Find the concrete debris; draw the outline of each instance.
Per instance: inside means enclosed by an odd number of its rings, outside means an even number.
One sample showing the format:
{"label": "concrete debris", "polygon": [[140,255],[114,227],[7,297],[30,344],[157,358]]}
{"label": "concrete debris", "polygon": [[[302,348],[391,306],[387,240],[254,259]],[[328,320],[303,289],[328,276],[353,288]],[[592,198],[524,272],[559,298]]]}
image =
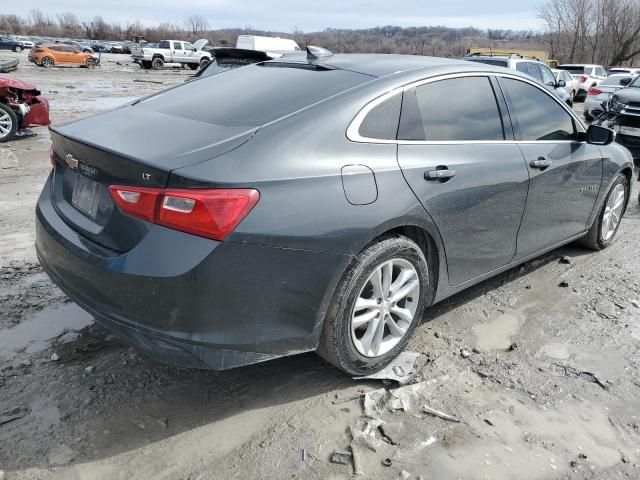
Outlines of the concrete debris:
{"label": "concrete debris", "polygon": [[353,463],[353,474],[357,476],[364,475],[363,462],[362,456],[359,449],[352,444],[351,447]]}
{"label": "concrete debris", "polygon": [[640,302],[639,302],[636,300],[631,300],[630,302],[632,306],[635,306],[633,307],[639,308],[640,306]]}
{"label": "concrete debris", "polygon": [[94,372],[95,368],[93,365],[92,365],[85,367],[85,373],[90,374]]}
{"label": "concrete debris", "polygon": [[609,319],[613,319],[618,317],[618,313],[616,309],[614,304],[606,300],[599,300],[595,305],[594,309],[597,314],[603,318]]}
{"label": "concrete debris", "polygon": [[519,346],[515,343],[512,343],[506,350],[507,352],[511,352],[517,349],[518,347]]}
{"label": "concrete debris", "polygon": [[453,416],[441,411],[432,408],[426,405],[424,405],[422,409],[423,411],[424,412],[448,421],[459,423],[461,421],[460,420]]}
{"label": "concrete debris", "polygon": [[468,358],[471,356],[471,352],[467,349],[461,349],[460,354],[462,358]]}
{"label": "concrete debris", "polygon": [[352,460],[352,453],[348,451],[339,451],[335,450],[332,454],[330,458],[330,462],[336,464],[347,465],[351,464]]}
{"label": "concrete debris", "polygon": [[303,462],[307,462],[308,458],[307,450],[305,449],[303,449],[302,452],[302,460]]}
{"label": "concrete debris", "polygon": [[383,369],[370,375],[357,377],[352,377],[356,380],[392,380],[402,384],[406,384],[413,380],[420,370],[426,363],[426,356],[423,354],[405,351],[400,353],[392,362]]}
{"label": "concrete debris", "polygon": [[384,388],[365,393],[364,398],[364,411],[366,416],[371,418],[375,418],[381,414],[386,408],[386,404],[389,396],[388,392]]}
{"label": "concrete debris", "polygon": [[408,472],[404,470],[403,470],[399,473],[399,477],[398,478],[402,480],[406,480],[410,478],[411,474]]}
{"label": "concrete debris", "polygon": [[58,361],[60,358],[58,354],[54,352],[51,356],[50,359],[52,361]]}
{"label": "concrete debris", "polygon": [[376,452],[384,446],[384,442],[378,438],[375,434],[378,430],[378,426],[382,425],[382,420],[372,421],[367,420],[362,429],[356,426],[351,425],[350,430],[352,437],[351,447],[355,444],[358,447],[365,448],[373,452]]}
{"label": "concrete debris", "polygon": [[10,422],[24,417],[29,413],[29,409],[22,407],[17,407],[7,411],[0,413],[0,426]]}
{"label": "concrete debris", "polygon": [[449,379],[448,375],[410,385],[397,388],[389,391],[391,397],[386,405],[390,411],[401,410],[411,413],[418,413],[425,400],[433,395],[438,385]]}

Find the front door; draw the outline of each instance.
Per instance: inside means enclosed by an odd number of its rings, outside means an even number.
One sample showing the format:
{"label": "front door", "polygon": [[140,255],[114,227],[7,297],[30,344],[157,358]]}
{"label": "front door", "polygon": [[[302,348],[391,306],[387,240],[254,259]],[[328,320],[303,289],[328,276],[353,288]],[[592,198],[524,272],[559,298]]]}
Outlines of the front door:
{"label": "front door", "polygon": [[517,258],[522,258],[559,243],[585,231],[599,191],[602,174],[602,157],[598,147],[578,140],[577,127],[574,119],[561,103],[553,95],[527,82],[508,78],[500,78],[500,83],[507,97],[517,139],[531,177],[525,212],[518,237]]}
{"label": "front door", "polygon": [[517,234],[525,206],[529,177],[520,149],[513,139],[513,135],[502,97],[496,98],[494,86],[488,76],[461,76],[463,77],[433,81],[404,92],[399,132],[398,162],[408,183],[438,228],[444,244],[450,284],[457,285],[510,263],[515,255]]}

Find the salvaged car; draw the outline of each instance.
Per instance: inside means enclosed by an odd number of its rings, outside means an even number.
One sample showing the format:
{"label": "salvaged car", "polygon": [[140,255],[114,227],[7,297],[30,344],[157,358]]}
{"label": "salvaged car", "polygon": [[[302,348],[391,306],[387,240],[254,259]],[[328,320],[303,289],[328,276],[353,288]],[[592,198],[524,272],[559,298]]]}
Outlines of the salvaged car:
{"label": "salvaged car", "polygon": [[612,95],[610,105],[610,109],[618,114],[618,126],[616,127],[618,131],[617,141],[629,149],[633,155],[636,162],[640,167],[640,76],[636,76],[626,87],[616,90]]}
{"label": "salvaged car", "polygon": [[19,130],[25,128],[35,126],[45,126],[49,125],[49,105],[47,99],[41,96],[40,92],[35,86],[10,77],[0,76],[0,142],[5,142],[14,138]]}
{"label": "salvaged car", "polygon": [[98,65],[98,58],[92,53],[84,52],[74,46],[60,43],[49,45],[40,45],[31,50],[28,59],[32,62],[39,66],[47,68],[57,65],[75,65],[93,68]]}
{"label": "salvaged car", "polygon": [[459,60],[403,55],[339,55],[311,47],[306,55],[261,62],[189,82],[111,111],[51,129],[53,168],[36,206],[36,251],[47,273],[68,295],[124,341],[169,364],[203,368],[225,369],[314,350],[335,366],[355,376],[378,371],[399,354],[422,319],[423,310],[468,287],[562,245],[579,240],[589,249],[604,249],[613,242],[628,201],[633,164],[628,150],[614,142],[615,132],[597,125],[586,128],[576,114],[546,86],[515,70]]}
{"label": "salvaged car", "polygon": [[204,39],[198,41],[194,44],[177,40],[164,40],[160,41],[158,47],[151,47],[149,44],[141,46],[134,43],[131,47],[131,55],[134,63],[138,63],[143,68],[148,69],[163,70],[165,63],[171,63],[180,64],[193,70],[205,67],[211,60],[212,56],[209,52],[202,50],[208,42]]}

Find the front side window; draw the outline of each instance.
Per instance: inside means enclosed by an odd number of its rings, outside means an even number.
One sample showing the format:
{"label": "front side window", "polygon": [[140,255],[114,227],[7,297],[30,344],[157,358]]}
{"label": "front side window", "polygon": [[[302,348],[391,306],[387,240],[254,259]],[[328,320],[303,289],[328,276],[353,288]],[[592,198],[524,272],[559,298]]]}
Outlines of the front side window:
{"label": "front side window", "polygon": [[194,51],[196,50],[194,46],[189,43],[184,43],[184,49],[190,51]]}
{"label": "front side window", "polygon": [[547,67],[542,65],[538,65],[542,75],[542,82],[546,85],[551,87],[555,87],[556,82],[554,77],[552,73]]}
{"label": "front side window", "polygon": [[170,47],[170,42],[168,41],[161,41],[159,44],[158,48],[161,49],[169,49]]}
{"label": "front side window", "polygon": [[419,86],[404,93],[404,97],[398,138],[404,140],[453,141],[498,141],[504,139],[503,124],[491,83],[488,77],[462,77],[453,79],[442,80]]}
{"label": "front side window", "polygon": [[512,113],[517,119],[523,141],[556,140],[575,140],[576,136],[574,123],[571,115],[548,94],[536,87],[523,81],[501,78],[500,82],[511,101]]}

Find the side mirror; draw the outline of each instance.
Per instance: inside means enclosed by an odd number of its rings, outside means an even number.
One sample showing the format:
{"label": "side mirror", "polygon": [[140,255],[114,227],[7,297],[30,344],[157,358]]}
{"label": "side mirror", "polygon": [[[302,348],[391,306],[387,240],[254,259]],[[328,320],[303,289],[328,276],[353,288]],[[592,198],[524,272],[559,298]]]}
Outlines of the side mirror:
{"label": "side mirror", "polygon": [[565,86],[566,88],[566,81],[562,79],[558,81],[558,87],[564,88]]}
{"label": "side mirror", "polygon": [[631,77],[624,77],[626,78],[622,78],[619,83],[622,86],[626,86],[630,84],[632,79]]}
{"label": "side mirror", "polygon": [[590,125],[587,130],[586,137],[587,143],[595,145],[603,146],[611,144],[615,139],[616,135],[614,131],[610,129],[601,126],[595,125]]}

